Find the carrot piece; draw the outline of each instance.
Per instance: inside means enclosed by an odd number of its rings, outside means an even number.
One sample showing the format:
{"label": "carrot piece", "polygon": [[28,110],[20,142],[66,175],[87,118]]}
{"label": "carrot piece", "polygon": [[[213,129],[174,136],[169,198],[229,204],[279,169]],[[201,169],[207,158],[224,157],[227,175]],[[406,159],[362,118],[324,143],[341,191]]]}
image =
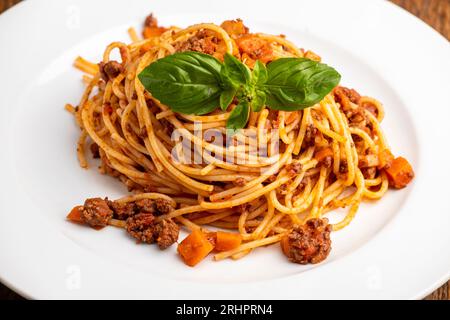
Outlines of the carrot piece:
{"label": "carrot piece", "polygon": [[177,250],[180,255],[185,263],[189,266],[193,267],[206,257],[214,248],[213,244],[209,241],[207,235],[200,230],[196,229],[187,237],[179,244]]}
{"label": "carrot piece", "polygon": [[237,233],[224,232],[218,231],[216,234],[216,242],[215,249],[218,251],[226,251],[234,249],[240,246],[242,239],[241,235]]}
{"label": "carrot piece", "polygon": [[332,149],[330,147],[326,147],[319,150],[315,153],[314,157],[319,163],[328,157],[333,157],[334,154]]}
{"label": "carrot piece", "polygon": [[413,179],[414,175],[413,169],[409,163],[405,158],[401,157],[396,157],[392,162],[391,166],[386,169],[385,170],[388,176],[390,186],[398,189],[403,188]]}
{"label": "carrot piece", "polygon": [[236,39],[236,42],[239,47],[241,52],[249,54],[252,58],[256,58],[262,62],[266,63],[274,59],[274,55],[273,50],[268,41],[261,38],[255,35],[250,34],[246,34]]}
{"label": "carrot piece", "polygon": [[143,32],[143,36],[145,39],[149,39],[155,37],[157,37],[164,33],[167,29],[163,27],[145,27]]}
{"label": "carrot piece", "polygon": [[379,162],[378,169],[388,168],[391,166],[394,159],[394,157],[389,149],[383,149],[383,150],[379,152],[378,156]]}
{"label": "carrot piece", "polygon": [[217,232],[208,232],[205,234],[208,240],[214,247],[216,246],[217,236]]}
{"label": "carrot piece", "polygon": [[236,42],[241,50],[244,52],[251,54],[258,50],[260,50],[265,46],[267,45],[267,41],[254,35],[249,34],[243,36],[238,39],[236,39]]}
{"label": "carrot piece", "polygon": [[238,19],[236,20],[227,20],[222,23],[221,26],[232,38],[236,38],[244,34],[248,34],[248,28],[243,24],[242,20]]}
{"label": "carrot piece", "polygon": [[70,212],[67,216],[67,219],[73,222],[77,223],[84,224],[84,222],[82,218],[81,212],[83,208],[83,206],[75,206]]}
{"label": "carrot piece", "polygon": [[242,60],[248,67],[253,68],[256,62],[255,60],[250,57],[247,53],[243,53],[241,57]]}

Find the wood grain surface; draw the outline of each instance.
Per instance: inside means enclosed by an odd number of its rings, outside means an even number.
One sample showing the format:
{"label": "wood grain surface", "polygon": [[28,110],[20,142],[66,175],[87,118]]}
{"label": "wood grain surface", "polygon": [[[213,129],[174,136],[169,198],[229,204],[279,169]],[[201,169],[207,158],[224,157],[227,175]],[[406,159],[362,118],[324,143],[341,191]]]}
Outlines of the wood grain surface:
{"label": "wood grain surface", "polygon": [[[389,0],[392,2],[402,7],[424,21],[444,36],[448,40],[450,40],[450,0]],[[450,300],[450,280],[448,282],[425,298],[428,300]],[[0,300],[10,300],[23,299],[21,296],[10,290],[5,286],[0,283]],[[19,0],[0,0],[0,13],[1,13],[21,1]]]}

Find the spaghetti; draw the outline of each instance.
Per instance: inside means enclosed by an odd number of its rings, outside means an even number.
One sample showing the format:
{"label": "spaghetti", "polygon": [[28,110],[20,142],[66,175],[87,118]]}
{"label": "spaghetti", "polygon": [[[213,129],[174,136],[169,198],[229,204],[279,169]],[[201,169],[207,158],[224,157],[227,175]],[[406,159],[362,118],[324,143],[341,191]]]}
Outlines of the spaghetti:
{"label": "spaghetti", "polygon": [[[165,28],[158,26],[155,18],[151,15],[146,21],[142,40],[133,28],[128,29],[132,43],[114,42],[105,49],[102,62],[98,65],[79,57],[74,65],[86,74],[82,79],[88,84],[77,108],[67,104],[66,109],[73,114],[81,132],[77,149],[80,166],[87,169],[86,150],[89,141],[94,154],[101,158],[100,172],[119,178],[135,195],[118,201],[124,204],[145,199],[165,199],[173,208],[156,217],[154,221],[174,221],[192,230],[202,230],[206,236],[214,228],[233,230],[239,233],[242,242],[229,249],[215,254],[214,259],[219,260],[229,257],[241,258],[256,248],[289,239],[283,242],[283,252],[289,252],[293,230],[305,234],[315,235],[301,230],[310,220],[326,221],[322,218],[337,208],[349,208],[345,218],[331,225],[330,230],[337,231],[347,226],[355,216],[361,201],[379,199],[386,193],[388,186],[403,187],[411,180],[413,173],[408,163],[393,157],[380,127],[385,112],[380,102],[343,87],[337,87],[319,103],[310,108],[292,112],[271,110],[266,108],[259,112],[251,112],[247,126],[232,137],[232,144],[224,146],[210,141],[203,136],[208,129],[214,129],[222,134],[226,133],[225,123],[231,111],[215,111],[207,115],[197,116],[176,113],[152,97],[138,80],[137,75],[147,66],[156,60],[180,51],[200,51],[222,59],[227,51],[252,68],[257,60],[267,63],[282,57],[304,57],[314,60],[321,60],[316,54],[299,48],[281,36],[250,33],[240,20],[226,21],[219,26],[212,24],[197,24],[184,29],[175,27]],[[191,163],[182,152],[186,145],[192,152],[187,158],[200,155],[202,162]],[[114,49],[119,49],[121,62],[111,61],[110,56]],[[120,219],[111,219],[109,224],[126,228],[126,223]],[[265,145],[266,153],[262,156],[256,153]],[[175,130],[183,142],[173,140]],[[292,261],[297,262],[292,254],[287,254]],[[317,258],[306,261],[317,262],[322,260]],[[314,230],[314,224],[309,224],[309,229]]]}

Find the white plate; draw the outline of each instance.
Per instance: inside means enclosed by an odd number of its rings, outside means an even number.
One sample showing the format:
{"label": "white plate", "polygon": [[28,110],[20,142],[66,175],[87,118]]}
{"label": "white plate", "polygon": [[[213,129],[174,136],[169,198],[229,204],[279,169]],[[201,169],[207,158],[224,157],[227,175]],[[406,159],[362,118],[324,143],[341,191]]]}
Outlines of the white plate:
{"label": "white plate", "polygon": [[[450,231],[449,171],[450,67],[450,48],[448,42],[425,24],[395,6],[383,1],[265,1],[228,0],[220,2],[180,1],[106,1],[25,1],[0,17],[0,126],[1,146],[0,169],[0,280],[25,296],[33,298],[173,298],[186,299],[237,298],[266,299],[341,298],[422,298],[447,280],[450,274]],[[126,30],[131,24],[140,27],[145,15],[154,11],[162,25],[185,25],[209,21],[219,23],[225,19],[241,17],[252,30],[276,34],[283,33],[300,46],[314,50],[343,74],[342,83],[381,100],[387,109],[383,127],[395,153],[406,156],[413,164],[416,174],[414,182],[405,190],[389,192],[380,202],[364,204],[349,227],[332,235],[333,249],[328,261],[316,266],[301,266],[287,262],[277,246],[259,249],[243,260],[219,262],[206,261],[194,268],[189,268],[179,261],[174,248],[164,254],[152,246],[134,245],[121,230],[110,228],[97,232],[68,223],[64,219],[69,208],[91,196],[121,196],[126,192],[120,183],[97,172],[95,168],[87,171],[79,168],[76,158],[75,147],[78,131],[71,116],[62,109],[66,102],[77,103],[83,88],[79,73],[70,66],[78,54],[90,59],[99,60],[106,44],[118,40],[128,41]]]}

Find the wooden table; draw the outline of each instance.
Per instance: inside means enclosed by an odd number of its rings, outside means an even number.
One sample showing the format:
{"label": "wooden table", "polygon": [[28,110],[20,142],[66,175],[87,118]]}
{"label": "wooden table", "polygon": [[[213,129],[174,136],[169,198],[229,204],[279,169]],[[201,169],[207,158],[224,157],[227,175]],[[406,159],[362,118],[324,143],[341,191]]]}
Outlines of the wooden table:
{"label": "wooden table", "polygon": [[[437,30],[449,40],[450,40],[450,0],[389,0],[404,8],[424,21]],[[428,296],[426,299],[431,300],[450,300],[450,280],[448,282]],[[22,297],[10,290],[5,286],[0,283],[0,299],[22,299]],[[0,13],[11,7],[22,0],[0,0]]]}

